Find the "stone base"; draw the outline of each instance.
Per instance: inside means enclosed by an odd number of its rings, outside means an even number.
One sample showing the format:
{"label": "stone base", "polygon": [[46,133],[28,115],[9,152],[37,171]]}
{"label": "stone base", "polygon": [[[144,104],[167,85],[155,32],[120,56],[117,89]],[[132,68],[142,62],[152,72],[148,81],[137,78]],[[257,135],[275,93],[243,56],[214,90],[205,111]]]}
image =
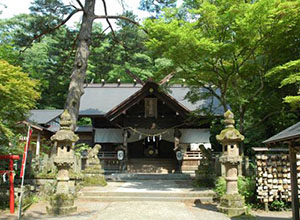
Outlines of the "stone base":
{"label": "stone base", "polygon": [[101,167],[101,165],[88,165],[82,172],[82,173],[87,174],[103,174],[104,172],[104,171]]}
{"label": "stone base", "polygon": [[63,215],[71,213],[77,210],[77,208],[78,207],[74,206],[74,196],[70,194],[54,194],[50,199],[50,207],[46,207],[47,213],[51,215]]}
{"label": "stone base", "polygon": [[93,174],[85,173],[85,175],[83,179],[83,185],[86,186],[105,186],[107,185],[104,175],[99,174],[97,175]]}
{"label": "stone base", "polygon": [[46,207],[47,213],[50,215],[64,215],[72,213],[76,211],[77,211],[77,207],[76,206],[73,206],[69,207]]}
{"label": "stone base", "polygon": [[246,211],[246,207],[242,208],[230,208],[218,206],[217,208],[219,212],[221,212],[231,217],[243,215]]}
{"label": "stone base", "polygon": [[236,216],[238,216],[243,214],[246,212],[246,208],[244,204],[244,198],[239,194],[225,194],[220,200],[220,204],[218,207],[218,211],[219,211],[226,214],[231,217]]}

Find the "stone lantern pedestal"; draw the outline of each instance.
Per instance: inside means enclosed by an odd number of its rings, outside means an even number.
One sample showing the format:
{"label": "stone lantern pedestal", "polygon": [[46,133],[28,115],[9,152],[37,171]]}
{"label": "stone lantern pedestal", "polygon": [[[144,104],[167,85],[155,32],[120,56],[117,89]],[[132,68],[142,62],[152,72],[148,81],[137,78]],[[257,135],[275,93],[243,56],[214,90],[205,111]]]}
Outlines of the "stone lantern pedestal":
{"label": "stone lantern pedestal", "polygon": [[71,123],[72,125],[70,114],[65,110],[61,117],[60,123],[61,127],[59,131],[51,137],[51,140],[55,142],[56,150],[56,155],[54,159],[54,163],[58,169],[57,180],[56,192],[50,199],[50,207],[47,207],[48,214],[57,215],[67,214],[76,211],[77,208],[74,204],[74,195],[71,193],[69,185],[69,171],[74,163],[74,154],[73,147],[74,143],[78,141],[78,137],[70,128]]}
{"label": "stone lantern pedestal", "polygon": [[242,158],[239,155],[239,149],[238,144],[244,140],[244,136],[240,134],[238,130],[234,128],[234,115],[229,109],[224,115],[225,120],[224,121],[226,128],[222,130],[220,134],[216,136],[217,140],[222,144],[223,149],[223,153],[219,160],[224,165],[226,174],[225,181],[226,179],[226,194],[222,196],[220,200],[220,204],[218,208],[219,211],[225,213],[230,216],[237,216],[245,213],[246,209],[244,202],[244,198],[239,194],[238,189],[237,183],[238,177],[238,165],[242,162]]}

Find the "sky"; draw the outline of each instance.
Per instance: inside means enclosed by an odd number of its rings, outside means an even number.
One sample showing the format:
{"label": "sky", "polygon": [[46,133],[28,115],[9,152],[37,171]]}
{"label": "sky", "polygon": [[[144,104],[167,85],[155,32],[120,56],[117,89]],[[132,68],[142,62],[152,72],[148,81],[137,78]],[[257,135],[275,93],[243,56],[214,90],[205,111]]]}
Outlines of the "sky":
{"label": "sky", "polygon": [[[30,2],[34,1],[32,0],[0,0],[0,11],[2,11],[0,18],[9,18],[21,13],[29,13]],[[148,17],[149,17],[149,13],[137,9],[139,5],[139,0],[125,0],[125,5],[124,5],[127,10],[131,10],[141,19]],[[106,2],[107,6],[108,14],[111,15],[121,14],[123,10],[120,0],[107,0]],[[104,13],[102,5],[102,1],[98,0],[96,2],[96,4],[95,13],[99,15],[103,15]],[[75,22],[79,22],[80,20],[80,15],[79,15],[75,17],[70,21],[69,21],[68,25],[73,26],[71,25]],[[71,3],[77,6],[78,5],[75,0],[62,0],[67,4]],[[103,25],[107,25],[106,24],[103,20]],[[84,3],[84,0],[80,1]]]}

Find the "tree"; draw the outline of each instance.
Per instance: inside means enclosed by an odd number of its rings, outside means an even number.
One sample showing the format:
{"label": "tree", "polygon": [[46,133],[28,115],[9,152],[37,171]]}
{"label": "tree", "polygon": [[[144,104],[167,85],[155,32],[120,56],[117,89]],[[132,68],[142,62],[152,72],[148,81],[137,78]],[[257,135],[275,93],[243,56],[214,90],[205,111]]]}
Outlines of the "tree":
{"label": "tree", "polygon": [[[37,29],[30,24],[36,24],[41,19],[32,14],[24,14],[13,17],[14,18],[0,20],[0,30],[1,34],[0,41],[0,59],[6,60],[13,65],[21,66],[25,72],[27,72],[31,78],[40,80],[40,84],[41,98],[37,104],[37,108],[63,108],[67,92],[67,88],[69,83],[69,76],[72,69],[72,59],[75,55],[71,51],[75,48],[74,42],[77,32],[65,26],[62,26],[51,34],[39,39],[38,41],[31,43],[33,37],[36,30]],[[27,44],[31,44],[31,47],[26,48]],[[23,51],[25,46],[26,50]]]}
{"label": "tree", "polygon": [[[69,112],[71,116],[73,124],[72,125],[72,129],[75,129],[78,116],[79,112],[80,99],[83,93],[83,87],[86,76],[86,73],[88,61],[88,57],[90,53],[89,49],[91,42],[92,28],[94,20],[99,19],[106,19],[110,27],[112,28],[110,23],[108,19],[123,19],[133,23],[138,24],[136,22],[122,16],[111,16],[107,15],[107,11],[106,4],[105,0],[102,0],[103,6],[105,10],[105,15],[95,15],[95,6],[96,0],[86,0],[84,5],[78,0],[76,1],[81,8],[78,8],[72,4],[72,8],[74,8],[62,22],[54,27],[46,30],[42,33],[35,38],[37,38],[49,32],[59,28],[60,26],[64,24],[75,14],[79,12],[83,12],[82,20],[77,40],[77,46],[74,61],[73,69],[70,77],[70,81],[67,98],[66,102],[65,107]],[[53,0],[49,3],[55,2],[55,5],[59,4],[64,5],[59,1],[55,1]]]}
{"label": "tree", "polygon": [[164,9],[169,8],[175,8],[177,3],[177,0],[140,0],[140,4],[139,9],[142,10],[150,12],[148,13],[152,13],[156,14],[151,17],[159,17],[162,13]]}
{"label": "tree", "polygon": [[96,0],[86,0],[84,5],[80,0],[76,0],[77,5],[69,4],[71,5],[64,5],[61,0],[35,0],[33,3],[33,7],[30,8],[35,18],[33,22],[29,22],[29,26],[35,31],[28,41],[24,41],[25,47],[23,51],[29,48],[33,42],[39,41],[43,37],[48,34],[53,34],[70,20],[72,16],[78,13],[82,13],[82,19],[78,34],[76,38],[76,52],[75,52],[73,68],[70,75],[70,80],[67,98],[66,99],[65,107],[69,112],[73,121],[72,129],[75,129],[78,115],[81,95],[83,94],[83,86],[86,78],[86,74],[88,63],[88,57],[90,53],[89,49],[91,44],[92,29],[94,21],[98,19],[106,19],[109,27],[114,34],[109,18],[110,19],[122,19],[137,25],[138,23],[124,16],[118,15],[108,15],[105,0],[102,0],[103,7],[106,15],[95,15],[95,6]]}
{"label": "tree", "polygon": [[[239,130],[244,134],[246,117],[252,117],[252,112],[262,99],[258,99],[266,87],[265,75],[272,66],[278,62],[279,54],[271,54],[267,46],[273,42],[272,49],[280,44],[280,32],[281,37],[291,29],[295,29],[300,20],[299,11],[300,6],[299,1],[285,1],[265,0],[252,2],[220,0],[214,1],[203,0],[205,1],[185,1],[190,3],[190,14],[183,19],[179,17],[171,10],[161,18],[156,20],[152,19],[145,22],[146,29],[149,34],[148,48],[152,50],[154,54],[160,54],[169,59],[178,67],[181,77],[185,78],[190,86],[207,88],[220,102],[225,111],[229,105],[238,117]],[[200,99],[200,94],[194,93],[190,95]],[[287,20],[296,20],[287,25]],[[294,46],[297,39],[294,35]]]}
{"label": "tree", "polygon": [[291,95],[293,94],[290,94],[284,98],[284,101],[292,105],[292,107],[296,108],[300,106],[300,92],[299,88],[300,82],[300,71],[299,73],[300,65],[300,59],[296,60],[290,61],[282,65],[279,65],[275,67],[268,72],[267,77],[274,78],[274,74],[277,77],[283,79],[280,83],[280,88],[283,87],[290,85],[295,85],[298,89],[297,94]]}
{"label": "tree", "polygon": [[22,72],[20,67],[16,67],[11,65],[6,61],[0,60],[0,135],[0,145],[2,146],[8,144],[10,138],[16,133],[17,123],[25,119],[30,109],[34,108],[36,101],[39,97],[38,86],[38,81],[30,79],[27,74]]}

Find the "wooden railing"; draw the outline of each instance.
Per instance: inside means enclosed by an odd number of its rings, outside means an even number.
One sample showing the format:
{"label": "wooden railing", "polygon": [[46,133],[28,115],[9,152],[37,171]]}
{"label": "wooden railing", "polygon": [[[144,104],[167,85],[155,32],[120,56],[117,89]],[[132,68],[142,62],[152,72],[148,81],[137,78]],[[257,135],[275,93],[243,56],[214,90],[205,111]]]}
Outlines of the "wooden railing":
{"label": "wooden railing", "polygon": [[114,151],[102,151],[104,152],[99,152],[98,155],[99,159],[102,160],[100,159],[105,160],[116,160],[117,158],[117,153]]}
{"label": "wooden railing", "polygon": [[184,158],[182,159],[187,160],[198,160],[202,159],[202,155],[201,151],[187,151],[186,153],[185,151]]}

